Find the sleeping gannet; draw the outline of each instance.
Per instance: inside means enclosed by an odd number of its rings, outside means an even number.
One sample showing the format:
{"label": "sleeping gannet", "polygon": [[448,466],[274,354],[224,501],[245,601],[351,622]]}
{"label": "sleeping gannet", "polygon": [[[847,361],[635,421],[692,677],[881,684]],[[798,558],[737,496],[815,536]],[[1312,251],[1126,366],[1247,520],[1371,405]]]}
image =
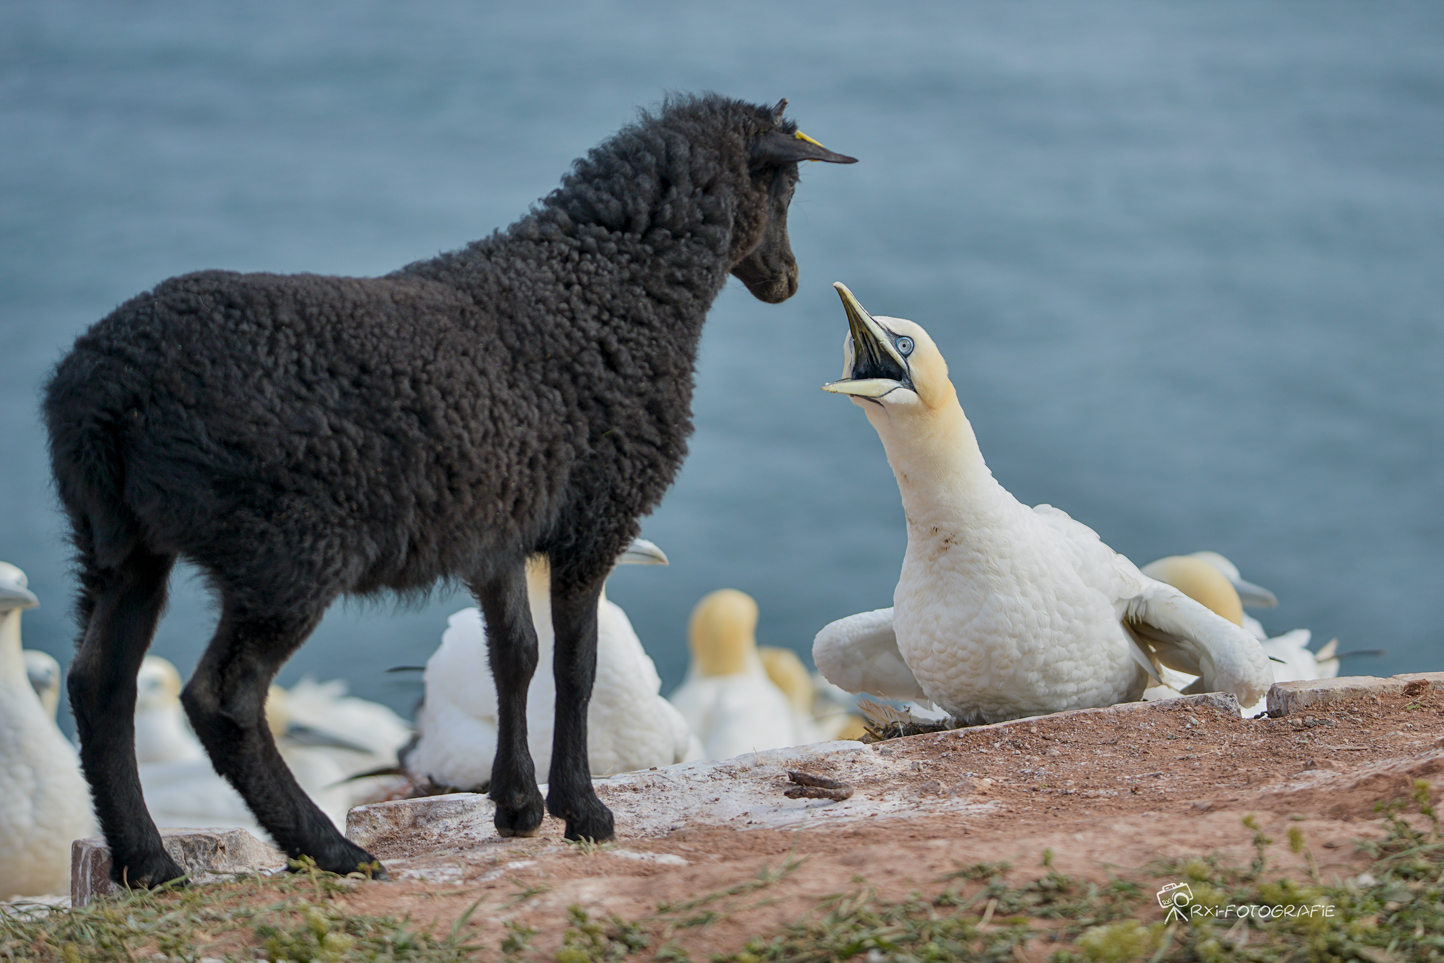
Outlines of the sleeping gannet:
{"label": "sleeping gannet", "polygon": [[[404,765],[413,778],[427,779],[442,786],[483,791],[489,783],[497,738],[497,697],[489,666],[484,624],[478,609],[472,606],[451,615],[439,649],[428,660],[425,671],[425,699],[416,716],[418,740],[405,754]],[[592,774],[598,776],[682,762],[694,757],[690,733],[680,714],[660,695],[661,680],[623,610],[602,593],[598,606],[598,645],[595,680],[588,710],[588,755]],[[546,776],[551,759],[555,688],[551,667],[554,639],[551,620],[549,567],[542,557],[527,562],[528,595],[539,646],[539,668],[529,684],[527,708],[528,744],[537,773]],[[637,538],[618,559],[618,564],[666,564],[666,556],[652,542]]]}
{"label": "sleeping gannet", "polygon": [[81,774],[77,753],[56,725],[30,684],[22,651],[20,627],[21,611],[39,604],[20,568],[0,561],[0,898],[67,894],[69,890],[71,841],[96,834],[89,790]]}
{"label": "sleeping gannet", "polygon": [[[1134,564],[1101,542],[1096,533],[1052,506],[1024,507],[994,479],[986,465],[937,347],[922,327],[908,320],[869,316],[844,285],[836,284],[851,327],[846,345],[844,377],[823,389],[852,397],[878,433],[898,484],[906,514],[908,543],[890,620],[881,611],[857,615],[861,657],[855,662],[838,649],[849,627],[835,623],[820,632],[813,654],[820,671],[843,687],[909,699],[906,668],[917,693],[962,722],[987,722],[1136,700],[1160,665],[1202,676],[1205,689],[1233,692],[1244,705],[1259,700],[1272,680],[1268,660],[1254,638],[1175,588],[1145,576]],[[870,662],[886,669],[876,681],[857,668]],[[890,621],[897,658],[893,660],[885,624]],[[833,678],[839,662],[850,667]]]}
{"label": "sleeping gannet", "polygon": [[745,753],[798,745],[800,741],[790,700],[768,676],[758,652],[755,634],[759,614],[756,601],[737,589],[720,589],[705,596],[694,608],[689,624],[689,644],[692,657],[686,679],[669,697],[700,741],[705,759],[726,759]]}

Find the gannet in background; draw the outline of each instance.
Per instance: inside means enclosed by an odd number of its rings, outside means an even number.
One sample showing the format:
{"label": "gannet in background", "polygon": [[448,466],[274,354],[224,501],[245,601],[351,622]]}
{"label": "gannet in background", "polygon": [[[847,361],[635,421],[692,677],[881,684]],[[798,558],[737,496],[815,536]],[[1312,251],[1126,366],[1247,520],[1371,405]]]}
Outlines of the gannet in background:
{"label": "gannet in background", "polygon": [[814,717],[816,694],[811,675],[795,652],[790,649],[773,646],[758,646],[758,654],[768,678],[786,697],[792,709],[796,737],[799,745],[819,742],[824,739],[823,729]]}
{"label": "gannet in background", "polygon": [[386,705],[348,695],[348,684],[339,678],[320,683],[307,676],[288,689],[272,685],[266,703],[267,721],[282,757],[302,787],[339,827],[344,828],[346,814],[351,807],[384,797],[405,783],[396,775],[360,777],[364,774],[397,767],[399,750],[414,736],[411,727]]}
{"label": "gannet in background", "polygon": [[240,795],[214,769],[186,719],[180,700],[182,680],[174,665],[160,656],[146,655],[138,671],[135,719],[135,749],[143,795],[150,815],[159,828],[244,828],[263,838],[267,838]]}
{"label": "gannet in background", "polygon": [[[387,755],[384,747],[398,741],[399,730],[409,738],[409,730],[388,708],[345,695],[345,682],[316,683],[306,678],[289,691],[273,686],[266,704],[267,719],[279,751],[301,787],[341,829],[349,807],[375,798],[390,787],[373,779],[346,781],[353,775],[384,765],[395,765],[395,748]],[[143,792],[148,809],[158,827],[218,828],[237,827],[264,834],[235,788],[216,773],[187,720],[180,700],[181,676],[173,664],[160,656],[146,655],[138,672],[135,746]],[[378,743],[374,753],[369,743]]]}
{"label": "gannet in background", "polygon": [[725,759],[744,753],[799,745],[792,704],[768,676],[758,652],[755,635],[758,618],[758,604],[747,594],[734,589],[721,589],[708,594],[694,608],[689,624],[689,644],[692,658],[686,679],[669,697],[700,741],[706,759]]}
{"label": "gannet in background", "polygon": [[825,678],[820,672],[814,671],[812,675],[814,690],[814,717],[823,729],[825,737],[832,740],[860,740],[866,731],[866,725],[858,704],[859,696],[845,691]]}
{"label": "gannet in background", "polygon": [[[1026,508],[992,478],[937,347],[922,327],[908,320],[870,316],[843,284],[836,284],[849,320],[844,377],[823,387],[854,399],[879,434],[900,489],[907,521],[908,545],[895,595],[892,622],[898,655],[923,697],[962,722],[990,722],[1068,709],[1103,706],[1137,699],[1161,665],[1203,676],[1205,689],[1233,692],[1245,705],[1262,698],[1272,680],[1268,660],[1254,638],[1173,587],[1144,576],[1134,564],[1102,543],[1095,532],[1049,505]],[[853,617],[868,623],[866,656],[890,669],[880,686],[900,686],[875,612]],[[838,663],[835,640],[848,633],[834,623],[813,653],[824,676]],[[874,680],[854,675],[838,685],[868,689]]]}
{"label": "gannet in background", "polygon": [[[1341,663],[1336,653],[1337,640],[1331,640],[1314,653],[1306,647],[1312,637],[1308,629],[1298,629],[1270,639],[1260,626],[1255,631],[1249,623],[1258,624],[1243,612],[1243,605],[1277,605],[1277,600],[1272,592],[1241,579],[1237,568],[1227,559],[1215,552],[1198,552],[1185,556],[1170,556],[1151,562],[1142,569],[1145,574],[1172,585],[1221,616],[1251,632],[1261,639],[1261,648],[1270,659],[1274,681],[1281,682],[1336,677]],[[1149,688],[1144,698],[1165,698],[1190,688],[1195,679],[1187,674],[1171,673],[1164,678],[1165,687]],[[1261,699],[1244,707],[1244,715],[1255,715],[1266,708],[1266,700]]]}
{"label": "gannet in background", "polygon": [[1219,553],[1211,551],[1197,551],[1188,556],[1205,562],[1223,574],[1239,595],[1241,604],[1246,607],[1277,607],[1278,600],[1274,593],[1267,589],[1243,579],[1237,566],[1224,556]]}
{"label": "gannet in background", "polygon": [[0,561],[0,897],[62,895],[69,892],[71,841],[96,834],[89,790],[81,774],[77,753],[56,725],[30,684],[22,651],[20,625],[22,610],[38,605],[22,570]]}
{"label": "gannet in background", "polygon": [[[449,787],[482,790],[489,784],[497,737],[497,698],[489,664],[484,624],[478,609],[472,606],[451,615],[440,647],[426,663],[424,703],[417,712],[418,741],[405,755],[404,766],[413,777]],[[592,774],[598,776],[677,763],[694,757],[694,746],[683,718],[660,694],[661,680],[623,610],[603,595],[599,598],[597,669],[588,711],[588,755]],[[527,562],[528,596],[539,645],[539,662],[528,691],[527,715],[528,743],[537,773],[548,773],[552,749],[555,685],[551,667],[554,638],[551,619],[549,567],[539,556]],[[618,564],[666,564],[666,556],[652,542],[637,538],[618,559]]]}
{"label": "gannet in background", "polygon": [[[1171,556],[1156,560],[1142,569],[1149,576],[1173,584],[1205,604],[1209,603],[1192,595],[1184,585],[1180,585],[1164,576],[1173,573],[1191,583],[1198,583],[1197,564],[1201,562],[1218,572],[1232,587],[1238,598],[1238,607],[1275,607],[1278,599],[1271,591],[1241,578],[1238,568],[1228,559],[1217,552],[1200,551],[1184,556]],[[1262,642],[1269,637],[1258,620],[1240,611],[1240,619],[1235,618],[1229,613],[1218,612],[1239,624]],[[1206,589],[1215,598],[1222,596],[1216,589]]]}
{"label": "gannet in background", "polygon": [[56,720],[60,698],[61,678],[61,668],[59,662],[52,656],[44,651],[25,649],[22,653],[28,680],[39,698],[44,709],[52,721]]}
{"label": "gannet in background", "polygon": [[204,749],[190,727],[180,700],[183,683],[178,670],[168,659],[154,655],[145,655],[137,675],[137,696],[135,712],[135,746],[137,762],[142,765],[183,762],[203,762],[209,771],[209,761]]}

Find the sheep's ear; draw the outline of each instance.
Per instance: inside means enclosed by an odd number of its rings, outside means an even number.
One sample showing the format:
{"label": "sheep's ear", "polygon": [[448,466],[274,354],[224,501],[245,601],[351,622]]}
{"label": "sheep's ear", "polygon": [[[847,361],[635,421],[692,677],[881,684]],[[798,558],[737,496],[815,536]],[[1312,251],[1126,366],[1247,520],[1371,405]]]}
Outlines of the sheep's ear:
{"label": "sheep's ear", "polygon": [[855,163],[857,159],[830,150],[800,131],[790,134],[774,131],[759,137],[753,144],[751,150],[751,168],[755,170],[795,163],[805,160],[847,164]]}

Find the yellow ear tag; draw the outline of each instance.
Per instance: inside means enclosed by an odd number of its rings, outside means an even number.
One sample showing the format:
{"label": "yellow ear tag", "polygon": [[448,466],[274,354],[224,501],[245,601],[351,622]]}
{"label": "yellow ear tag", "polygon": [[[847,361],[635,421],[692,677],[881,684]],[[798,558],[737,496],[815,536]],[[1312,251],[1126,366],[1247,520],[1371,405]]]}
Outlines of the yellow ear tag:
{"label": "yellow ear tag", "polygon": [[[813,138],[799,130],[794,133],[795,138],[814,145],[826,150],[825,146]],[[808,158],[809,161],[815,161],[815,158]]]}

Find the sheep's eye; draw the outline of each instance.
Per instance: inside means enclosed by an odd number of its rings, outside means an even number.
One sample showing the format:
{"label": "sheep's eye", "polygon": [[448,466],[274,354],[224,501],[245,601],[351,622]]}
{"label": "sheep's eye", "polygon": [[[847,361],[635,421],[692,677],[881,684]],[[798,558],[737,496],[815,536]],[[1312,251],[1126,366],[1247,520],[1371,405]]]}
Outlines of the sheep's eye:
{"label": "sheep's eye", "polygon": [[901,356],[907,357],[914,351],[914,343],[912,339],[906,336],[901,336],[895,341],[895,346]]}

